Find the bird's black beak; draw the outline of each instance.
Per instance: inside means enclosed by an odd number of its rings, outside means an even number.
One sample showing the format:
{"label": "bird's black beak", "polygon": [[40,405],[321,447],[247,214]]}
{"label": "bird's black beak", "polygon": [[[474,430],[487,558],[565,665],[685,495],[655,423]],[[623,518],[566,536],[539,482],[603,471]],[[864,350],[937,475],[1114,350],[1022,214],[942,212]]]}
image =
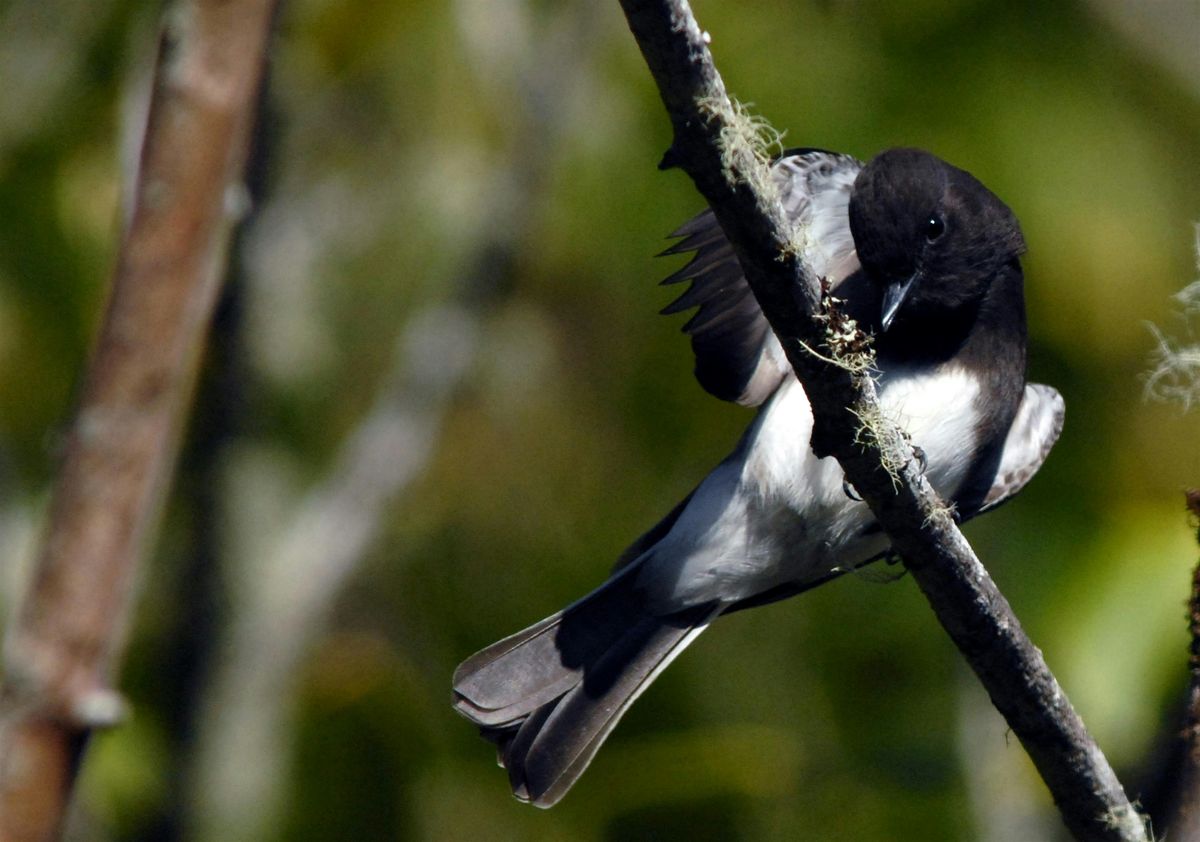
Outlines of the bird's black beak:
{"label": "bird's black beak", "polygon": [[884,291],[882,303],[881,320],[882,329],[885,333],[890,327],[896,316],[898,311],[920,275],[919,270],[903,281],[896,281],[888,284]]}

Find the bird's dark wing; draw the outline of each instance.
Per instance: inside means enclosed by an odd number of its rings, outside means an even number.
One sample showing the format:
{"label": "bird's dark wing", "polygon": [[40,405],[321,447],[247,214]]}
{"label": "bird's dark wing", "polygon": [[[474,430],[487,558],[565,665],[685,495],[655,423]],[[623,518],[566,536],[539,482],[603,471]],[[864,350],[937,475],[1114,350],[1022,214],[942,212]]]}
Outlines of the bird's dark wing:
{"label": "bird's dark wing", "polygon": [[994,481],[983,502],[979,511],[984,512],[996,507],[1020,491],[1039,469],[1061,433],[1065,410],[1063,398],[1054,388],[1041,384],[1027,384],[1016,416],[1004,443],[1000,464]]}
{"label": "bird's dark wing", "polygon": [[[696,359],[695,374],[701,385],[714,396],[748,406],[757,406],[772,394],[790,368],[743,275],[741,266],[712,211],[704,211],[671,234],[682,239],[663,254],[696,252],[690,262],[661,283],[692,282],[683,294],[661,311],[664,315],[699,307],[682,329],[690,335]],[[859,268],[848,220],[848,205],[855,178],[863,164],[849,156],[817,150],[806,150],[784,155],[775,164],[773,170],[787,214],[797,224],[806,244],[802,255],[814,273],[835,285]]]}

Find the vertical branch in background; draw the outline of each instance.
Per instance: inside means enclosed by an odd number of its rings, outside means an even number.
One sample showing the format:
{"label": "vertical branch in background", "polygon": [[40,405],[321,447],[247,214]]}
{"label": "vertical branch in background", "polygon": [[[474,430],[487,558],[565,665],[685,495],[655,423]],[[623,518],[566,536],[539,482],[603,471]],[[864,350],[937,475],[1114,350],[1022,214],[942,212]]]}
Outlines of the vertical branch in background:
{"label": "vertical branch in background", "polygon": [[[1142,789],[1142,799],[1159,826],[1165,828],[1172,839],[1200,840],[1200,567],[1199,563],[1193,573],[1191,593],[1188,603],[1189,630],[1191,635],[1189,666],[1190,678],[1186,694],[1180,698],[1178,710],[1169,715],[1170,733],[1148,763],[1149,771]],[[1200,342],[1196,341],[1197,332],[1192,320],[1200,315],[1200,280],[1194,280],[1172,297],[1178,303],[1185,332],[1182,337],[1174,338],[1154,324],[1149,326],[1157,344],[1150,357],[1150,368],[1145,377],[1145,397],[1152,399],[1177,403],[1184,412],[1200,402]],[[1186,506],[1198,529],[1197,539],[1200,543],[1200,489],[1194,487],[1185,493]],[[1200,269],[1200,225],[1195,225],[1195,246],[1197,265]]]}
{"label": "vertical branch in background", "polygon": [[[1191,596],[1188,604],[1191,639],[1189,665],[1191,674],[1183,729],[1180,735],[1181,749],[1173,818],[1167,829],[1172,839],[1187,840],[1200,840],[1200,564],[1196,565],[1193,575]],[[1197,539],[1200,543],[1200,489],[1191,489],[1186,493],[1187,506],[1197,525]]]}
{"label": "vertical branch in background", "polygon": [[0,704],[0,840],[53,839],[60,831],[81,757],[92,730],[118,721],[123,704],[110,684],[123,641],[138,558],[155,519],[170,470],[194,368],[219,284],[231,224],[227,200],[241,174],[276,0],[188,0],[169,7],[162,36],[132,218],[121,245],[103,325],[88,368],[54,488],[45,534],[29,588],[5,644],[5,677]]}
{"label": "vertical branch in background", "polygon": [[177,470],[174,508],[188,510],[182,550],[170,561],[178,567],[168,577],[172,586],[159,596],[175,606],[155,637],[149,668],[159,679],[154,688],[154,708],[161,710],[167,733],[163,795],[153,820],[138,828],[133,840],[169,842],[186,838],[187,809],[191,798],[190,764],[195,753],[208,683],[213,671],[223,611],[229,601],[221,575],[224,505],[223,475],[227,450],[242,432],[255,410],[245,331],[246,287],[245,242],[267,193],[277,120],[270,93],[270,62],[265,70],[244,179],[252,208],[232,238],[228,271],[213,317],[207,354],[198,378],[189,433],[183,443]]}

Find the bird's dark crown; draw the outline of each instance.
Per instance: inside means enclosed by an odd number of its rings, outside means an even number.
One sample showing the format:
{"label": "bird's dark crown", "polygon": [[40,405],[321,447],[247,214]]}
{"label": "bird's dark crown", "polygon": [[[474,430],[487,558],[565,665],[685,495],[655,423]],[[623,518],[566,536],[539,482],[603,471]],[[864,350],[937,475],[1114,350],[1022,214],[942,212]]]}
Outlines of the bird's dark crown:
{"label": "bird's dark crown", "polygon": [[898,318],[914,313],[952,310],[980,302],[993,278],[1015,262],[1026,249],[1017,219],[1009,208],[973,176],[920,149],[898,148],[879,153],[857,176],[849,207],[850,225],[861,264],[871,280],[882,286],[912,278],[916,278]]}

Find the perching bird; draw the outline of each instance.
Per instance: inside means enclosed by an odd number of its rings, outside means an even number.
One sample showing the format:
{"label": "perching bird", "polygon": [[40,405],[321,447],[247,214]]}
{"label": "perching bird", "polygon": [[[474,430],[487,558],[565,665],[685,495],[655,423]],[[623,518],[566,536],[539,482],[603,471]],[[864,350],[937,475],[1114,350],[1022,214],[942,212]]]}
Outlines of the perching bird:
{"label": "perching bird", "polygon": [[[742,270],[711,210],[681,226],[671,253],[695,251],[694,259],[664,282],[692,281],[686,292],[663,312],[700,308],[683,329],[690,334],[701,386],[719,398],[761,408],[736,448],[672,512],[625,551],[607,582],[564,610],[483,650],[461,664],[454,675],[455,707],[497,745],[516,797],[542,807],[554,805],[578,779],[624,712],[670,662],[720,614],[792,595],[880,556],[889,544],[866,505],[851,494],[835,458],[816,458],[810,447],[812,418],[809,404],[743,277]],[[1021,489],[1041,465],[1061,431],[1064,403],[1053,387],[1026,383],[1026,326],[1020,256],[1026,247],[1014,213],[974,177],[921,150],[893,148],[865,164],[845,155],[809,149],[784,155],[773,168],[786,210],[807,237],[803,256],[816,276],[827,279],[849,315],[874,336],[879,400],[884,413],[901,423],[921,452],[930,483],[964,520],[998,505]]]}

